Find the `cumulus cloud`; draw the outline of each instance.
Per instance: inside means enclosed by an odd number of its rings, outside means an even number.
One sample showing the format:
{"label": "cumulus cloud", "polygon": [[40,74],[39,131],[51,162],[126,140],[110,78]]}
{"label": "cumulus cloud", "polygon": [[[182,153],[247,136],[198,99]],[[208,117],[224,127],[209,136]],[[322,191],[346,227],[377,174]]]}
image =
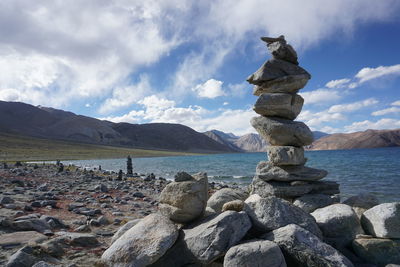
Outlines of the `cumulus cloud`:
{"label": "cumulus cloud", "polygon": [[338,91],[330,89],[317,89],[317,90],[306,92],[302,92],[298,93],[305,99],[305,104],[317,104],[328,103],[333,102],[338,100],[342,97]]}
{"label": "cumulus cloud", "polygon": [[333,113],[329,113],[325,111],[317,112],[312,112],[309,110],[303,110],[300,114],[298,118],[298,120],[303,121],[310,127],[314,127],[321,126],[321,124],[328,122],[335,122],[341,120],[345,120],[346,118],[344,115],[338,112]]}
{"label": "cumulus cloud", "polygon": [[373,79],[380,78],[386,76],[399,76],[400,74],[400,64],[396,64],[398,65],[386,66],[380,66],[375,68],[371,68],[367,67],[360,70],[355,76],[355,77],[359,79],[359,84],[369,81]]}
{"label": "cumulus cloud", "polygon": [[377,100],[373,98],[371,98],[364,100],[346,104],[342,104],[336,105],[331,106],[328,110],[329,113],[348,112],[350,112],[358,110],[365,107],[369,107],[378,103],[378,101]]}
{"label": "cumulus cloud", "polygon": [[366,120],[359,122],[355,122],[350,125],[344,127],[345,131],[347,132],[351,132],[364,131],[368,129],[377,129],[375,130],[384,129],[395,129],[400,128],[400,120],[393,119],[387,118],[383,118],[379,120],[374,122],[375,121]]}
{"label": "cumulus cloud", "polygon": [[206,98],[214,98],[225,95],[225,93],[222,89],[223,82],[218,80],[213,79],[208,79],[205,83],[201,84],[199,84],[192,90],[197,93],[199,97]]}
{"label": "cumulus cloud", "polygon": [[397,101],[396,101],[390,104],[393,106],[400,106],[400,100],[399,100]]}
{"label": "cumulus cloud", "polygon": [[400,113],[400,107],[391,107],[389,108],[388,108],[376,111],[371,113],[374,116],[380,116],[392,113]]}
{"label": "cumulus cloud", "polygon": [[341,88],[346,87],[346,86],[350,81],[351,80],[347,78],[343,78],[345,79],[333,80],[328,82],[325,86],[329,88]]}

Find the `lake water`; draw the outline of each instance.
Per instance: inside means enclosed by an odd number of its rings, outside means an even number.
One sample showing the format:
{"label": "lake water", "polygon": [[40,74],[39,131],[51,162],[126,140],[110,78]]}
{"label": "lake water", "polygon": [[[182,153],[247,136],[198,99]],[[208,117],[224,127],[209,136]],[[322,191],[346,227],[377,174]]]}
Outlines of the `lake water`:
{"label": "lake water", "polygon": [[[308,159],[307,166],[324,169],[330,173],[324,179],[339,182],[342,197],[346,197],[360,193],[367,192],[373,193],[383,202],[400,201],[400,147],[393,147],[389,148],[365,149],[324,151],[305,151]],[[266,160],[266,153],[237,153],[233,154],[224,154],[193,156],[138,158],[133,158],[134,173],[151,173],[171,180],[177,171],[185,171],[191,173],[203,171],[207,172],[210,181],[224,182],[242,184],[249,184],[254,174],[257,163],[262,160]],[[126,159],[64,161],[65,164],[73,164],[88,168],[97,167],[101,165],[103,169],[117,171],[121,169],[126,171]]]}

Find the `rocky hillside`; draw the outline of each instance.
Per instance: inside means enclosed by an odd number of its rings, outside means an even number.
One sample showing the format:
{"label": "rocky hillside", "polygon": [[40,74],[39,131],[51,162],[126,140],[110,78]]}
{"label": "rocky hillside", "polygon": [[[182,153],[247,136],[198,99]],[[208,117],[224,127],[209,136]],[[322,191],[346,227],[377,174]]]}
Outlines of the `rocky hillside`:
{"label": "rocky hillside", "polygon": [[220,143],[186,126],[178,124],[159,123],[143,124],[113,123],[108,121],[104,121],[89,117],[83,116],[57,109],[41,107],[36,107],[25,103],[0,101],[0,133],[4,133],[58,140],[65,140],[86,143],[137,148],[194,152],[236,152],[238,151],[229,146]]}
{"label": "rocky hillside", "polygon": [[228,134],[221,131],[216,130],[212,130],[210,131],[204,132],[205,135],[219,143],[225,145],[238,152],[242,152],[246,151],[246,150],[242,148],[235,143],[235,142],[240,138],[230,133],[228,133]]}
{"label": "rocky hillside", "polygon": [[311,145],[310,149],[315,150],[328,150],[345,149],[366,148],[389,147],[396,146],[400,146],[400,129],[396,129],[394,130],[368,130],[360,132],[351,133],[345,134],[340,133],[327,136],[321,138],[316,141]]}
{"label": "rocky hillside", "polygon": [[261,138],[258,134],[251,133],[242,136],[236,140],[234,141],[235,145],[248,152],[265,152],[268,144],[265,140]]}

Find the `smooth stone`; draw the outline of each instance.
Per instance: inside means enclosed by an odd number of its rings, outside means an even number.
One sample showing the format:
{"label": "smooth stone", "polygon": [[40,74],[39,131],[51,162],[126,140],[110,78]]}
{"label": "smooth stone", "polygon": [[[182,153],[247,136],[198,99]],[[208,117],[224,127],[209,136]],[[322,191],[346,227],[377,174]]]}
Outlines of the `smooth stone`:
{"label": "smooth stone", "polygon": [[312,77],[309,73],[298,65],[283,60],[277,59],[269,59],[254,73],[247,78],[247,81],[252,84],[260,86],[269,89],[268,93],[290,93],[297,92],[299,89],[303,88],[308,81]]}
{"label": "smooth stone", "polygon": [[333,198],[327,195],[321,194],[307,194],[302,196],[295,199],[293,203],[296,206],[300,208],[309,213],[310,213],[319,208],[322,208],[330,205],[334,203],[334,199]]}
{"label": "smooth stone", "polygon": [[235,200],[228,202],[224,204],[222,208],[222,212],[229,210],[235,211],[239,212],[243,210],[244,206],[244,202],[241,200]]}
{"label": "smooth stone", "polygon": [[324,237],[336,239],[340,239],[342,244],[346,245],[351,243],[355,239],[356,235],[364,233],[362,228],[358,217],[351,207],[347,205],[343,204],[334,204],[329,206],[322,208],[317,209],[313,212],[311,214],[315,219],[324,236]]}
{"label": "smooth stone", "polygon": [[103,254],[101,258],[104,262],[110,266],[118,267],[127,266],[134,266],[136,267],[147,266],[157,261],[175,242],[179,234],[177,227],[166,217],[160,214],[154,213],[144,218],[138,223],[128,230],[111,245]]}
{"label": "smooth stone", "polygon": [[280,117],[285,119],[294,120],[298,116],[301,111],[304,101],[304,100],[300,95],[296,94],[274,93],[265,93],[260,95],[253,108],[255,112],[261,115],[269,117]]}
{"label": "smooth stone", "polygon": [[353,249],[357,256],[368,262],[374,263],[379,266],[388,266],[388,264],[400,264],[400,240],[396,240],[376,238],[358,238],[353,241],[352,245]]}
{"label": "smooth stone", "polygon": [[251,221],[245,212],[225,211],[225,212],[207,217],[199,221],[185,227],[181,232],[179,239],[169,251],[153,265],[153,267],[176,266],[202,266],[211,264],[217,259],[224,255],[231,247],[239,243],[251,227]]}
{"label": "smooth stone", "polygon": [[342,202],[344,203],[342,204],[346,204],[352,207],[355,211],[357,215],[361,218],[362,214],[367,210],[377,205],[379,205],[379,202],[376,196],[370,193],[364,193],[357,195],[349,198]]}
{"label": "smooth stone", "polygon": [[257,117],[253,117],[251,120],[251,124],[257,131],[270,145],[275,146],[296,146],[298,147],[310,145],[313,141],[313,134],[309,128],[302,122],[299,122],[272,117],[268,118],[266,117],[261,116]]}
{"label": "smooth stone", "polygon": [[252,267],[257,266],[280,267],[286,267],[285,259],[278,245],[273,242],[266,240],[250,240],[235,246],[231,247],[226,254],[224,258],[223,267]]}
{"label": "smooth stone", "polygon": [[186,223],[202,216],[206,207],[208,196],[208,181],[206,173],[200,173],[192,176],[195,181],[172,182],[165,187],[161,193],[159,200],[159,209],[162,214],[169,217],[172,221],[180,223]]}
{"label": "smooth stone", "polygon": [[293,47],[285,42],[277,41],[278,42],[273,42],[268,44],[267,46],[269,51],[275,59],[279,59],[298,65],[298,63],[297,54]]}
{"label": "smooth stone", "polygon": [[330,267],[347,266],[351,267],[353,265],[348,259],[335,249],[329,245],[324,243],[316,236],[302,227],[294,224],[291,224],[275,230],[261,237],[264,239],[275,242],[281,249],[285,256],[285,259],[288,266],[325,266]]}
{"label": "smooth stone", "polygon": [[60,240],[61,239],[67,240],[68,243],[73,246],[88,247],[95,247],[99,245],[100,245],[95,235],[83,233],[67,232],[61,232]]}
{"label": "smooth stone", "polygon": [[31,231],[31,230],[43,233],[50,231],[51,228],[49,224],[44,220],[33,218],[30,219],[13,221],[11,225],[12,228],[18,231]]}
{"label": "smooth stone", "polygon": [[282,182],[303,181],[315,181],[319,180],[323,178],[327,175],[327,171],[303,166],[301,165],[296,165],[276,166],[272,165],[269,161],[262,161],[257,164],[256,171],[255,177],[256,177],[265,181],[278,181]]}
{"label": "smooth stone", "polygon": [[319,237],[323,236],[315,220],[312,216],[301,209],[284,200],[274,197],[263,198],[256,194],[254,194],[245,200],[244,210],[249,216],[256,231],[263,233],[271,231],[290,224],[295,224],[303,227]]}
{"label": "smooth stone", "polygon": [[0,236],[0,246],[3,247],[8,247],[13,246],[24,245],[30,242],[39,242],[47,239],[47,236],[35,231],[19,231],[21,232],[17,232],[2,234]]}
{"label": "smooth stone", "polygon": [[111,243],[113,243],[127,231],[138,223],[139,223],[141,219],[136,219],[129,221],[118,229],[118,230],[113,236],[111,240]]}
{"label": "smooth stone", "polygon": [[393,202],[391,203],[384,203],[373,207],[364,212],[361,218],[361,222],[364,229],[367,233],[372,235],[376,237],[387,238],[400,238],[400,202]]}
{"label": "smooth stone", "polygon": [[283,165],[303,165],[305,164],[307,160],[304,156],[304,151],[303,147],[285,146],[268,146],[267,149],[267,153],[269,161],[272,165],[280,166]]}
{"label": "smooth stone", "polygon": [[228,202],[236,200],[244,200],[248,197],[248,193],[240,189],[224,188],[217,191],[208,199],[207,203],[207,207],[211,208],[212,209],[216,212],[221,212],[223,205]]}
{"label": "smooth stone", "polygon": [[40,261],[41,260],[37,257],[33,255],[33,249],[29,246],[25,246],[12,255],[11,256],[5,266],[8,267],[30,267],[34,265],[36,263]]}

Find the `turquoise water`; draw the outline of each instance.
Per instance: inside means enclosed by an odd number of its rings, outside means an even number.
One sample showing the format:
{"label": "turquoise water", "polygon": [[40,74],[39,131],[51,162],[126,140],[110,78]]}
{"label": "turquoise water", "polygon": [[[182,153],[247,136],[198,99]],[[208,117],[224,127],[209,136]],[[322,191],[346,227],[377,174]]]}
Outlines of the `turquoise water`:
{"label": "turquoise water", "polygon": [[[322,151],[305,151],[308,159],[307,166],[324,169],[330,172],[325,179],[339,182],[342,198],[365,192],[372,192],[383,202],[400,201],[400,147],[393,147],[389,148]],[[225,154],[194,156],[139,158],[133,158],[134,172],[143,173],[153,173],[157,176],[172,179],[176,171],[185,171],[191,173],[203,171],[209,175],[210,181],[215,181],[242,184],[250,184],[257,163],[262,160],[266,160],[266,153],[237,153],[235,154]],[[100,166],[104,169],[117,171],[121,169],[125,171],[126,165],[126,159],[110,159],[106,160],[91,160],[69,161],[63,162],[91,168]]]}

